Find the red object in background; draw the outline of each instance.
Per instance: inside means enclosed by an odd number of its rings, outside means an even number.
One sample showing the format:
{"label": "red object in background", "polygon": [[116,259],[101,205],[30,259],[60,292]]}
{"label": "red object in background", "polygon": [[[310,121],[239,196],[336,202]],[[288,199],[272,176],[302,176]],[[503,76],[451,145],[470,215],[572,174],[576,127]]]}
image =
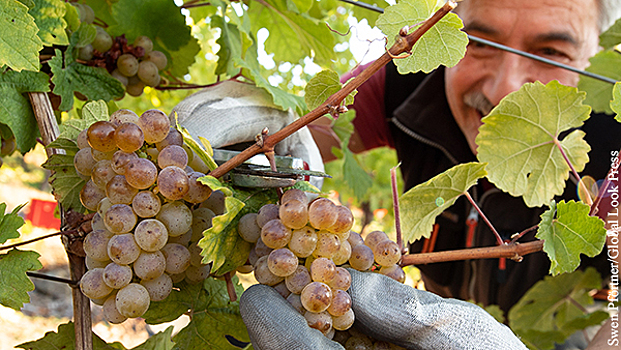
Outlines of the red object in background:
{"label": "red object in background", "polygon": [[32,199],[30,203],[29,210],[26,216],[26,220],[31,221],[33,226],[40,227],[49,228],[53,229],[60,230],[60,219],[55,217],[54,214],[57,206],[57,202],[37,199]]}

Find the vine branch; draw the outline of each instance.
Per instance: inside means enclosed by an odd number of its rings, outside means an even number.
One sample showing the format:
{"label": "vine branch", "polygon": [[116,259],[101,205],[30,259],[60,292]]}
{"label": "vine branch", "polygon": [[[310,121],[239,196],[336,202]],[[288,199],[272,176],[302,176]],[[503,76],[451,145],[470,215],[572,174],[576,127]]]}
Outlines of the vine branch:
{"label": "vine branch", "polygon": [[279,131],[266,137],[262,146],[255,144],[249,147],[211,172],[210,175],[219,178],[241,164],[246,160],[255,155],[272,149],[278,143],[298,130],[331,111],[336,106],[340,106],[344,99],[384,66],[391,60],[391,58],[405,52],[410,52],[415,43],[434,25],[456,7],[456,3],[449,1],[437,11],[418,28],[413,32],[406,36],[399,36],[394,45],[379,58],[370,65],[360,74],[350,81],[340,90],[332,95],[321,105],[302,117],[296,120]]}
{"label": "vine branch", "polygon": [[587,205],[592,206],[593,204],[593,200],[583,181],[581,179],[573,164],[572,164],[563,148],[558,139],[554,138],[554,142],[566,162],[570,168],[572,173],[578,182],[577,185],[583,192],[586,196],[585,200]]}
{"label": "vine branch", "polygon": [[44,279],[57,282],[69,284],[71,286],[75,286],[79,284],[79,281],[67,279],[59,277],[43,274],[35,272],[27,271],[26,274],[31,277],[42,279]]}
{"label": "vine branch", "polygon": [[0,251],[9,249],[32,243],[48,238],[63,235],[72,235],[78,233],[78,230],[74,229],[71,230],[61,231],[42,236],[25,241],[5,246],[0,246]]}
{"label": "vine branch", "polygon": [[495,228],[476,203],[474,200],[467,191],[463,193],[477,211],[481,217],[485,222],[494,234],[496,236],[497,242],[499,246],[504,244],[504,243],[501,237]]}
{"label": "vine branch", "polygon": [[508,258],[517,261],[521,261],[522,257],[529,254],[543,250],[543,240],[531,241],[533,242],[504,244],[499,246],[465,249],[415,254],[411,254],[403,256],[400,266],[406,266],[453,261],[477,259],[502,258]]}

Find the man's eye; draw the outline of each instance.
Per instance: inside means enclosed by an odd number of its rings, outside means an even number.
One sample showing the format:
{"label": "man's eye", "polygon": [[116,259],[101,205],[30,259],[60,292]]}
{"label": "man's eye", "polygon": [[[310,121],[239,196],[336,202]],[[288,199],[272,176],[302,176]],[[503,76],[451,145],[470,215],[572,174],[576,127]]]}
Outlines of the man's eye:
{"label": "man's eye", "polygon": [[542,56],[546,56],[556,58],[568,58],[568,56],[564,53],[553,48],[544,48],[540,50],[539,51],[538,55]]}

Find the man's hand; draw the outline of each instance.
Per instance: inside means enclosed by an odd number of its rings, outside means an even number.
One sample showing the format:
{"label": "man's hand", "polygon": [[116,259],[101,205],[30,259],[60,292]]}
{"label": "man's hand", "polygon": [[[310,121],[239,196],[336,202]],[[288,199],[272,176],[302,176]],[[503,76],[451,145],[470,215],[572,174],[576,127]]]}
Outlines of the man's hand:
{"label": "man's hand", "polygon": [[[352,305],[356,318],[355,328],[373,338],[393,343],[409,349],[457,349],[488,350],[507,349],[526,350],[526,348],[517,338],[508,327],[499,323],[485,311],[474,304],[452,299],[444,299],[428,292],[414,289],[380,274],[363,272],[348,269],[352,277],[352,285],[348,291],[352,298]],[[319,331],[308,327],[304,318],[283,298],[270,286],[256,285],[245,291],[240,300],[240,310],[255,349],[344,349],[340,345],[325,338]]]}

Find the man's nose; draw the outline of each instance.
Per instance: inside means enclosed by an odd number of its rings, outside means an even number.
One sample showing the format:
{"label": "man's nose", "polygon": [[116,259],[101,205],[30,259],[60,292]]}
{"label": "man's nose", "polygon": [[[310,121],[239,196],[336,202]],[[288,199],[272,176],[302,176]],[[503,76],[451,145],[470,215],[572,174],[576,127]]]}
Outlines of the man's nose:
{"label": "man's nose", "polygon": [[510,93],[518,90],[525,83],[535,81],[533,68],[529,59],[508,52],[504,52],[498,56],[498,63],[489,66],[490,70],[487,80],[483,86],[483,93],[495,107],[500,101],[500,100]]}

